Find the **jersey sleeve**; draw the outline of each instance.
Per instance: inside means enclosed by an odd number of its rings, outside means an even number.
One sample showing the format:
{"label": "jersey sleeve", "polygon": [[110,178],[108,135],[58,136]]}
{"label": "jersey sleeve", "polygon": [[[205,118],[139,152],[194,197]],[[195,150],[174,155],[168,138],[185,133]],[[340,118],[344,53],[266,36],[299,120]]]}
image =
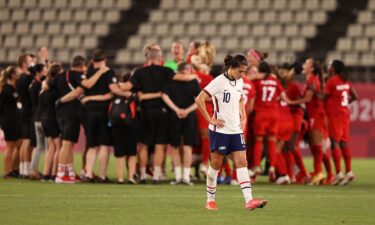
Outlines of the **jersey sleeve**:
{"label": "jersey sleeve", "polygon": [[216,94],[217,93],[219,89],[219,85],[216,83],[218,83],[218,79],[215,79],[209,83],[203,90],[204,91],[211,97],[211,96]]}
{"label": "jersey sleeve", "polygon": [[171,69],[166,67],[165,69],[166,71],[166,76],[168,81],[172,80],[175,74],[175,72]]}
{"label": "jersey sleeve", "polygon": [[112,84],[114,84],[118,83],[118,81],[114,71],[113,70],[109,70],[105,73],[107,73],[106,76],[106,82],[108,86]]}
{"label": "jersey sleeve", "polygon": [[132,76],[131,76],[129,80],[132,84],[134,87],[138,88],[140,85],[140,76],[141,74],[139,69],[137,70],[136,70]]}
{"label": "jersey sleeve", "polygon": [[171,92],[171,87],[170,82],[167,82],[164,86],[162,92],[169,96],[170,96]]}

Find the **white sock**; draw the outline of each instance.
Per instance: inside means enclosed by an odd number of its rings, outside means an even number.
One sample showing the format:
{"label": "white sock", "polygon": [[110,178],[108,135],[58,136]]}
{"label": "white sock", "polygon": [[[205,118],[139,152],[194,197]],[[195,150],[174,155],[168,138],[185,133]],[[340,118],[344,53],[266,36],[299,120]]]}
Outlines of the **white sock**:
{"label": "white sock", "polygon": [[215,201],[216,188],[217,184],[217,178],[219,171],[220,170],[215,170],[210,167],[209,167],[207,172],[206,183],[207,198],[207,202]]}
{"label": "white sock", "polygon": [[242,192],[244,196],[245,201],[247,202],[252,199],[252,193],[250,180],[248,171],[246,167],[241,167],[243,168],[238,168],[236,169],[237,175],[237,179],[240,185]]}
{"label": "white sock", "polygon": [[73,164],[68,164],[66,165],[68,169],[68,173],[69,177],[75,177],[76,176],[73,166]]}
{"label": "white sock", "polygon": [[58,177],[63,177],[65,175],[65,171],[66,165],[64,164],[58,164],[57,178]]}
{"label": "white sock", "polygon": [[24,171],[26,176],[30,175],[30,169],[31,163],[29,162],[24,162]]}
{"label": "white sock", "polygon": [[154,166],[153,176],[153,180],[158,180],[156,181],[160,180],[161,173],[162,169],[161,171],[161,167],[158,166]]}
{"label": "white sock", "polygon": [[25,163],[21,162],[19,164],[19,171],[20,175],[24,175],[24,164]]}
{"label": "white sock", "polygon": [[145,180],[147,176],[146,171],[146,167],[141,167],[140,170],[140,178],[141,180]]}
{"label": "white sock", "polygon": [[187,167],[183,168],[183,179],[188,182],[190,182],[190,174],[191,168],[190,167]]}
{"label": "white sock", "polygon": [[182,178],[182,173],[181,175],[182,170],[181,172],[181,166],[177,166],[179,167],[174,167],[175,175],[175,179],[176,181],[180,181]]}

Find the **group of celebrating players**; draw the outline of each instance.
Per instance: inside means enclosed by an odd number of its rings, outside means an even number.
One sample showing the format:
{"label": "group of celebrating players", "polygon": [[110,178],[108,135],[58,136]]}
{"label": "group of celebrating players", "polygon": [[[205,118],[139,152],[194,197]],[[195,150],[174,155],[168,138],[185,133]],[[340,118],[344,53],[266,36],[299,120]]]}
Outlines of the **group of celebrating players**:
{"label": "group of celebrating players", "polygon": [[[37,56],[25,53],[19,57],[17,66],[10,66],[1,70],[0,87],[0,126],[4,133],[6,148],[4,156],[4,178],[16,177],[49,180],[59,183],[93,182],[108,183],[107,171],[110,147],[115,148],[117,183],[125,184],[124,169],[128,169],[127,183],[131,184],[146,183],[147,176],[151,174],[153,183],[160,183],[165,177],[166,152],[170,149],[175,177],[171,184],[193,184],[191,167],[195,166],[197,174],[201,173],[207,176],[207,191],[211,201],[217,183],[224,182],[240,185],[247,203],[250,196],[245,190],[251,187],[247,179],[254,183],[262,172],[268,173],[269,181],[277,184],[346,185],[355,178],[351,169],[351,153],[348,147],[350,115],[349,104],[358,98],[348,79],[348,72],[343,62],[339,60],[330,61],[325,71],[319,62],[310,57],[303,63],[284,64],[278,68],[267,63],[267,54],[254,49],[248,50],[247,55],[226,56],[224,73],[215,78],[210,74],[215,57],[215,47],[207,42],[190,42],[186,57],[182,43],[174,42],[171,49],[173,59],[164,62],[161,48],[156,43],[144,47],[146,61],[142,67],[137,68],[130,74],[119,76],[107,66],[107,58],[104,50],[95,50],[89,63],[83,56],[73,57],[70,68],[64,70],[61,64],[48,60],[48,48],[42,47]],[[81,177],[77,176],[73,166],[73,148],[79,137],[81,124],[86,138],[86,148],[83,155]],[[113,123],[108,114],[112,107],[122,101],[130,108],[129,122],[122,124]],[[305,141],[309,146],[313,160],[313,172],[307,172],[300,148],[301,141]],[[45,152],[44,167],[42,173],[38,171],[40,155]],[[250,203],[249,208],[263,207],[266,202],[261,200]],[[95,176],[94,167],[97,156],[99,160],[99,170]],[[341,155],[345,163],[345,174],[341,170]],[[266,162],[262,169],[261,163],[263,156]],[[241,150],[241,155],[229,154]],[[225,172],[227,179],[220,179]],[[235,137],[228,137],[232,134],[240,134]],[[331,156],[335,170],[331,167]],[[236,169],[231,168],[232,160]]]}

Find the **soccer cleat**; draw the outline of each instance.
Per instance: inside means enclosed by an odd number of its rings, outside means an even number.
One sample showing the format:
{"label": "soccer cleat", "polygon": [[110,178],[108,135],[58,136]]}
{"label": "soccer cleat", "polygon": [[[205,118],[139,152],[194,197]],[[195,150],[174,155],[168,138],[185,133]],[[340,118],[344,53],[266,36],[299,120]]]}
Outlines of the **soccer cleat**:
{"label": "soccer cleat", "polygon": [[169,183],[172,185],[177,185],[182,184],[182,180],[178,179],[180,180],[174,180]]}
{"label": "soccer cleat", "polygon": [[273,183],[274,182],[276,181],[276,175],[274,170],[270,170],[269,173],[269,181]]}
{"label": "soccer cleat", "polygon": [[64,184],[73,184],[75,183],[75,179],[73,177],[73,179],[70,177],[65,175],[61,177],[57,176],[55,179],[55,183]]}
{"label": "soccer cleat", "polygon": [[211,210],[216,210],[214,211],[218,210],[217,206],[215,201],[209,201],[211,202],[207,202],[206,205],[206,209]]}
{"label": "soccer cleat", "polygon": [[334,174],[328,174],[327,177],[324,182],[324,185],[331,185],[335,180],[335,176],[332,175]]}
{"label": "soccer cleat", "polygon": [[310,184],[309,182],[309,185],[318,185],[323,184],[324,180],[327,177],[321,172],[316,174],[312,177]]}
{"label": "soccer cleat", "polygon": [[340,183],[341,186],[346,185],[353,181],[355,178],[354,173],[353,175],[352,171],[351,171],[347,173],[344,178]]}
{"label": "soccer cleat", "polygon": [[236,179],[233,179],[230,181],[230,185],[235,186],[239,185],[238,181]]}
{"label": "soccer cleat", "polygon": [[332,185],[338,185],[343,181],[344,177],[342,173],[340,171],[335,177],[335,179],[332,183]]}
{"label": "soccer cleat", "polygon": [[267,204],[267,200],[256,199],[252,199],[250,200],[245,204],[245,208],[251,210],[253,210],[257,208],[262,208]]}
{"label": "soccer cleat", "polygon": [[284,175],[286,176],[282,176],[278,178],[277,179],[275,182],[276,185],[280,185],[289,184],[291,183],[291,181],[288,175]]}
{"label": "soccer cleat", "polygon": [[184,185],[192,186],[195,184],[193,182],[185,180],[186,179],[182,179],[182,182],[180,182]]}

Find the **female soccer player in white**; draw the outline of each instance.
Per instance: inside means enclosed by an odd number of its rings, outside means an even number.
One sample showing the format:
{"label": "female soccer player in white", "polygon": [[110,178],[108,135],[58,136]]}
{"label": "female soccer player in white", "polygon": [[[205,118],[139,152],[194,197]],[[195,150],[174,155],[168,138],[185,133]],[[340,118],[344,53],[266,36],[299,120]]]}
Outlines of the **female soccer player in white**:
{"label": "female soccer player in white", "polygon": [[[231,56],[227,55],[224,61],[226,69],[225,73],[220,75],[207,85],[197,98],[196,102],[200,110],[204,117],[209,123],[210,146],[211,152],[211,162],[207,174],[207,201],[206,208],[210,210],[217,210],[215,199],[215,195],[217,183],[217,176],[225,155],[230,155],[233,159],[236,169],[238,181],[242,190],[246,202],[244,208],[252,210],[258,208],[263,208],[267,202],[266,200],[254,199],[252,197],[250,180],[247,168],[246,151],[246,143],[242,132],[246,122],[246,116],[242,98],[243,90],[243,84],[242,75],[246,73],[248,68],[248,64],[246,58],[242,55]],[[207,97],[212,97],[214,108],[214,115],[212,119],[206,109],[205,101]]]}

